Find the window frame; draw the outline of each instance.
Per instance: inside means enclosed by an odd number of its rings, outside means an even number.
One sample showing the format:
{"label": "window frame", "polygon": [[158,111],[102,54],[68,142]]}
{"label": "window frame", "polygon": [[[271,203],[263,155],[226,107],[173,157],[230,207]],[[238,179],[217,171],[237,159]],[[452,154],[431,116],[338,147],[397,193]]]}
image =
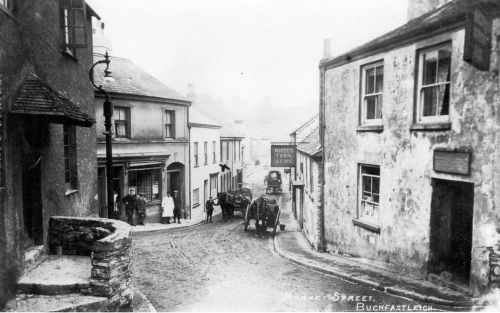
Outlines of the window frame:
{"label": "window frame", "polygon": [[[171,109],[165,109],[164,112],[164,138],[167,139],[175,139],[176,137],[176,111]],[[170,120],[171,122],[167,124],[167,116],[170,116]],[[168,129],[169,131],[166,130]],[[169,135],[170,132],[170,137]]]}
{"label": "window frame", "polygon": [[[62,42],[63,52],[75,57],[76,49],[88,47],[87,26],[86,4],[84,0],[60,0],[60,16],[61,20],[60,23],[62,30]],[[76,12],[79,12],[81,20],[81,24],[77,23]],[[80,34],[77,35],[76,30],[80,28]],[[80,6],[76,5],[80,4]]]}
{"label": "window frame", "polygon": [[199,196],[199,188],[195,188],[194,190],[193,188],[193,206],[198,206],[200,205]]}
{"label": "window frame", "polygon": [[195,167],[199,166],[199,155],[198,151],[199,147],[198,146],[198,142],[194,142],[193,151],[194,165]]}
{"label": "window frame", "polygon": [[208,163],[208,143],[206,140],[204,143],[204,165],[207,165]]}
{"label": "window frame", "polygon": [[[114,121],[115,131],[114,137],[117,138],[123,138],[130,139],[131,137],[131,108],[126,106],[114,106],[113,112],[114,111],[113,117]],[[118,135],[118,131],[117,128],[118,122],[124,122],[125,124],[125,135]],[[126,115],[125,120],[121,119],[116,119],[116,112],[122,110],[124,111]]]}
{"label": "window frame", "polygon": [[[147,202],[156,202],[161,201],[162,188],[163,188],[162,182],[162,178],[161,170],[156,168],[152,168],[150,169],[144,169],[130,170],[128,175],[127,182],[129,186],[135,188],[137,194],[143,193],[145,196]],[[143,192],[144,186],[138,184],[140,176],[149,178],[149,184],[150,188],[147,192]],[[153,179],[156,177],[158,185],[157,193],[153,193],[154,184],[155,180]],[[152,198],[155,194],[158,198]],[[135,181],[132,180],[135,178]]]}
{"label": "window frame", "polygon": [[79,186],[78,185],[77,148],[76,130],[76,126],[68,123],[63,123],[63,151],[64,179],[65,185],[67,190],[77,190]]}
{"label": "window frame", "polygon": [[[383,119],[384,87],[385,71],[384,60],[382,59],[361,66],[360,85],[360,126],[381,126],[383,123]],[[376,74],[376,68],[382,67],[382,90],[379,92],[375,92],[368,94],[366,92],[366,85],[367,81],[366,79],[368,70],[374,69]],[[380,104],[379,103],[381,116],[382,117],[374,119],[366,119],[367,109],[367,104],[365,98],[374,96],[381,96],[382,100]],[[373,85],[376,86],[376,81]]]}
{"label": "window frame", "polygon": [[216,150],[217,144],[216,146],[216,141],[214,141],[212,142],[213,150],[213,163],[215,164],[217,161],[216,154]]}
{"label": "window frame", "polygon": [[[381,169],[379,165],[371,164],[360,163],[358,166],[358,182],[357,211],[357,218],[353,221],[356,225],[361,226],[373,231],[378,232],[380,231],[380,204],[381,200],[380,193],[380,188],[382,184],[381,175]],[[363,199],[364,191],[364,176],[374,178],[378,178],[378,202],[365,200]],[[363,202],[370,202],[371,205],[377,206],[374,210],[376,213],[375,218],[369,218],[364,216],[364,209]],[[363,168],[373,168],[378,169],[378,176],[374,174],[363,173]],[[371,191],[372,196],[374,194],[372,186]],[[373,179],[370,183],[373,184]]]}
{"label": "window frame", "polygon": [[[449,40],[434,45],[423,47],[417,50],[416,56],[417,60],[416,64],[417,68],[416,69],[415,98],[415,123],[423,125],[450,123],[451,103],[451,94],[452,96],[451,87],[452,87],[451,76],[453,65],[453,49],[452,42]],[[426,53],[435,52],[444,47],[446,47],[450,53],[450,60],[448,72],[449,76],[449,80],[446,82],[437,82],[425,85],[423,83],[424,75],[424,56]],[[429,88],[448,85],[448,115],[423,116],[422,93],[423,88]],[[438,75],[439,71],[437,68],[436,75]],[[438,63],[439,65],[439,58]]]}

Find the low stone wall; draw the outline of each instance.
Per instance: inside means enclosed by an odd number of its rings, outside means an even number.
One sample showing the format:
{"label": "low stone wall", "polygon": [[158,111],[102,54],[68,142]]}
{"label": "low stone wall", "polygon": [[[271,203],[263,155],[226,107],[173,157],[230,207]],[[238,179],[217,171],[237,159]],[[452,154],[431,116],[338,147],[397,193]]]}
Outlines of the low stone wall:
{"label": "low stone wall", "polygon": [[130,311],[133,294],[132,289],[132,260],[130,252],[131,246],[131,227],[127,223],[116,220],[96,218],[84,218],[55,216],[50,218],[49,231],[49,252],[56,253],[62,249],[62,254],[71,255],[90,255],[92,264],[89,288],[83,292],[88,295],[109,297],[108,311]]}

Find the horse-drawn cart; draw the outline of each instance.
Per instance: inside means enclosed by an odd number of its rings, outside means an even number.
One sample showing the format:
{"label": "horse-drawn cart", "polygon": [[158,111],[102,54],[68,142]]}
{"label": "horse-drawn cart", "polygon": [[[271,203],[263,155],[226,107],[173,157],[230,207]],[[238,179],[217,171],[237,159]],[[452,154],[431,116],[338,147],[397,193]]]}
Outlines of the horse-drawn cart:
{"label": "horse-drawn cart", "polygon": [[243,188],[239,188],[227,191],[228,198],[227,200],[230,205],[232,205],[235,211],[237,210],[241,212],[243,218],[244,216],[245,218],[247,208],[252,199],[252,192],[249,188],[241,187]]}
{"label": "horse-drawn cart", "polygon": [[263,232],[266,232],[268,227],[273,227],[273,236],[275,236],[278,225],[280,224],[279,219],[281,211],[275,199],[269,199],[265,197],[261,196],[250,203],[246,211],[244,223],[244,231],[247,231],[251,219],[255,220],[256,235],[261,236]]}

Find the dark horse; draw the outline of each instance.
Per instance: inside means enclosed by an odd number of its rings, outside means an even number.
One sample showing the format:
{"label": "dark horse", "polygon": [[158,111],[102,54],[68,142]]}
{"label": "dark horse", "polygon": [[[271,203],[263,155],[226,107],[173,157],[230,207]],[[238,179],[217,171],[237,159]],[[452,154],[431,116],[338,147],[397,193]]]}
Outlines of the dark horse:
{"label": "dark horse", "polygon": [[226,192],[219,192],[217,195],[217,204],[220,205],[222,213],[223,221],[231,220],[232,217],[234,212],[234,196]]}
{"label": "dark horse", "polygon": [[275,201],[271,200],[261,196],[253,201],[249,209],[250,210],[249,215],[250,217],[255,219],[256,236],[261,237],[266,231],[269,223],[273,223],[269,218],[274,217],[274,213],[273,208],[274,210]]}

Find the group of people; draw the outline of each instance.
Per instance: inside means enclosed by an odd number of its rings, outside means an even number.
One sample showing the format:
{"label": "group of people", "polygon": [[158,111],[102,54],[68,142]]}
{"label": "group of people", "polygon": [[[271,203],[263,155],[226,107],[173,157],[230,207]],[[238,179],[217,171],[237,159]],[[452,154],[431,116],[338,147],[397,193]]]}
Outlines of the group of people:
{"label": "group of people", "polygon": [[122,200],[125,205],[125,210],[127,218],[127,222],[134,227],[135,225],[133,218],[134,212],[138,213],[137,214],[138,220],[138,225],[144,225],[144,221],[146,217],[146,197],[142,194],[136,194],[135,188],[129,188],[129,194],[122,199]]}
{"label": "group of people", "polygon": [[167,194],[162,200],[161,209],[162,207],[162,223],[166,224],[170,224],[170,217],[173,217],[173,223],[180,223],[181,211],[181,204],[179,195],[177,190],[174,191],[174,196],[172,197],[170,192],[167,192]]}

